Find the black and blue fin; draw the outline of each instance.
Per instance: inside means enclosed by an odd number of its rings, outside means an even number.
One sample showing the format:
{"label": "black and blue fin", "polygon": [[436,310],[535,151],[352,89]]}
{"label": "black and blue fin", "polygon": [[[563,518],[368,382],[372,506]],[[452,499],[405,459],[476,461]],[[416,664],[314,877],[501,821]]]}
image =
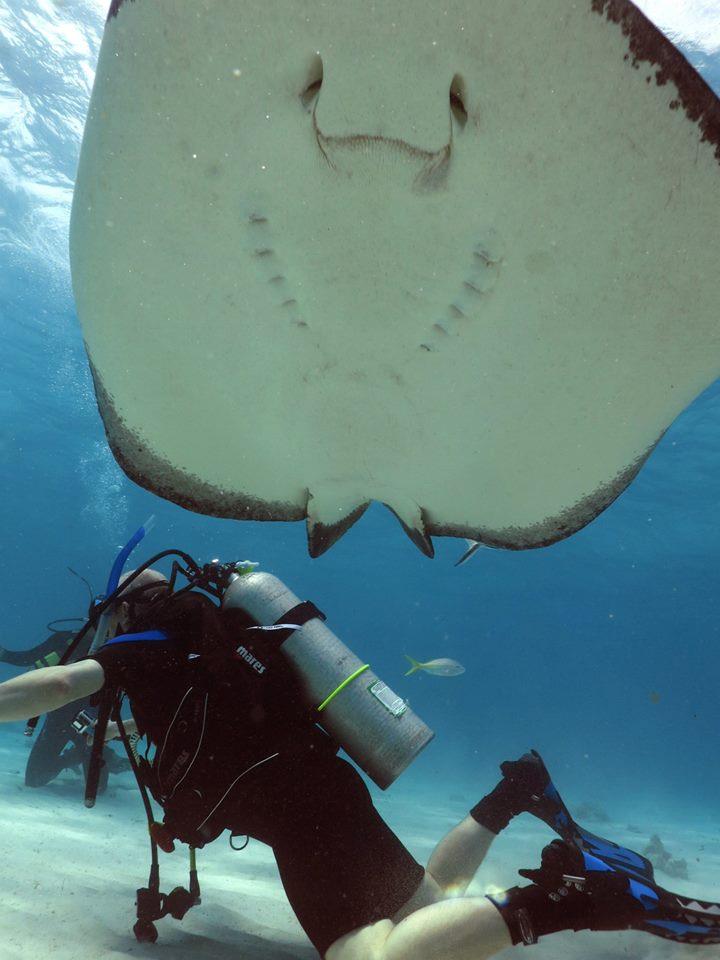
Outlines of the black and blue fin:
{"label": "black and blue fin", "polygon": [[554,840],[543,850],[540,868],[532,870],[520,870],[519,874],[545,890],[556,903],[565,897],[568,905],[567,929],[613,930],[634,929],[681,943],[707,945],[720,943],[720,905],[686,898],[661,888],[650,880],[636,879],[634,865],[628,870],[618,862],[613,866],[604,859],[581,850],[574,842],[567,840]]}
{"label": "black and blue fin", "polygon": [[22,666],[38,668],[57,665],[62,655],[76,636],[77,631],[58,630],[53,632],[45,641],[31,648],[23,650],[12,650],[0,647],[0,662],[10,664],[14,666]]}
{"label": "black and blue fin", "polygon": [[720,944],[720,904],[683,897],[658,886],[651,879],[641,880],[636,879],[637,870],[634,864],[625,865],[620,857],[612,866],[608,859],[581,851],[587,875],[617,874],[627,882],[624,893],[625,897],[635,902],[634,918],[631,923],[632,928],[679,943],[702,945]]}
{"label": "black and blue fin", "polygon": [[720,944],[720,903],[699,900],[662,890],[667,917],[648,919],[643,927],[649,933],[681,943],[696,944]]}
{"label": "black and blue fin", "polygon": [[640,929],[657,936],[680,943],[700,945],[707,945],[720,944],[720,922],[715,922],[709,926],[700,918],[694,918],[689,916],[684,919],[658,919],[648,920]]}
{"label": "black and blue fin", "polygon": [[569,839],[583,852],[601,861],[611,868],[626,874],[637,881],[655,883],[654,868],[652,864],[647,858],[632,850],[605,838],[600,837],[591,833],[572,821],[574,833]]}
{"label": "black and blue fin", "polygon": [[[720,944],[720,904],[684,897],[656,886],[653,865],[648,859],[635,851],[592,833],[581,826],[573,819],[548,773],[544,792],[533,797],[528,811],[546,823],[564,840],[576,847],[582,853],[586,871],[596,874],[612,872],[626,876],[628,881],[627,891],[645,910],[647,917],[632,925],[637,929],[680,943],[695,944]],[[536,758],[547,773],[541,758],[536,753]]]}
{"label": "black and blue fin", "polygon": [[573,819],[553,782],[539,754],[533,753],[547,776],[543,793],[534,795],[527,811],[543,821],[563,839],[572,843],[582,851],[605,862],[613,868],[624,872],[638,880],[654,882],[654,868],[650,861],[638,853],[609,840],[598,836],[583,828]]}

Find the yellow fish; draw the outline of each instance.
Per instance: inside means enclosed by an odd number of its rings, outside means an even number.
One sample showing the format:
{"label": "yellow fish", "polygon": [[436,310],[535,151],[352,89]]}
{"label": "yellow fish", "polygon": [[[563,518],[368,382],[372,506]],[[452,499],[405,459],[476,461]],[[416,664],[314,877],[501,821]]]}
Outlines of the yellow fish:
{"label": "yellow fish", "polygon": [[461,664],[454,660],[447,658],[439,658],[423,663],[418,661],[406,654],[405,657],[411,663],[411,668],[404,676],[409,676],[421,670],[434,675],[444,677],[448,677],[457,676],[464,673],[465,669]]}

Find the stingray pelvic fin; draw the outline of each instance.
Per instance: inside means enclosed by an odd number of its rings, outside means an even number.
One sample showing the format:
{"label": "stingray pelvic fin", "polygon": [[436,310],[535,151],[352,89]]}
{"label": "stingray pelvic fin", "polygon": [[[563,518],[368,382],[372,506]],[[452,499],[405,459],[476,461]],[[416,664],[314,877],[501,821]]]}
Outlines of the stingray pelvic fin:
{"label": "stingray pelvic fin", "polygon": [[401,507],[396,500],[392,502],[383,501],[386,507],[395,515],[408,537],[423,554],[429,558],[434,558],[434,547],[430,536],[427,532],[423,510],[418,504],[408,499]]}
{"label": "stingray pelvic fin", "polygon": [[341,538],[345,533],[363,514],[369,505],[370,500],[358,504],[355,500],[350,506],[342,507],[334,496],[323,496],[323,491],[313,491],[308,498],[306,526],[307,532],[308,550],[310,557],[316,558],[323,554]]}
{"label": "stingray pelvic fin", "polygon": [[478,541],[466,538],[467,549],[455,563],[454,566],[458,567],[466,563],[470,559],[481,549],[486,548],[486,545]]}

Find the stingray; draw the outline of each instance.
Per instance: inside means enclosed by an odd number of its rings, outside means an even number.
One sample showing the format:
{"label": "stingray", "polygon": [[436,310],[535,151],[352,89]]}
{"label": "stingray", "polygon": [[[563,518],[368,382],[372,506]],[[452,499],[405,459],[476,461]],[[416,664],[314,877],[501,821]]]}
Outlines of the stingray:
{"label": "stingray", "polygon": [[133,481],[201,514],[257,520],[307,520],[310,553],[320,555],[375,501],[388,505],[417,546],[431,556],[433,536],[465,537],[494,547],[517,549],[545,546],[574,533],[602,512],[631,482],[669,424],[720,372],[718,234],[720,222],[720,102],[674,46],[628,0],[384,0],[380,3],[345,0],[114,0],[107,22],[83,141],[71,223],[71,274],[100,411],[114,456]]}

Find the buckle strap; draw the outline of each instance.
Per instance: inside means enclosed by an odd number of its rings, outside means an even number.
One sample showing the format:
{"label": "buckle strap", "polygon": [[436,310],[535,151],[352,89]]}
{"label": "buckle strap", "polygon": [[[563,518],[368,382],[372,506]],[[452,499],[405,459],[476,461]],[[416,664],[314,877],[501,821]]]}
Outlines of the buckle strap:
{"label": "buckle strap", "polygon": [[532,945],[538,943],[538,938],[535,934],[528,911],[524,908],[519,908],[516,913],[516,918],[520,934],[525,945]]}
{"label": "buckle strap", "polygon": [[258,631],[267,634],[278,649],[282,646],[294,632],[311,620],[315,619],[326,620],[326,615],[311,601],[302,601],[283,614],[274,624],[267,626],[260,625],[247,628],[248,631]]}

